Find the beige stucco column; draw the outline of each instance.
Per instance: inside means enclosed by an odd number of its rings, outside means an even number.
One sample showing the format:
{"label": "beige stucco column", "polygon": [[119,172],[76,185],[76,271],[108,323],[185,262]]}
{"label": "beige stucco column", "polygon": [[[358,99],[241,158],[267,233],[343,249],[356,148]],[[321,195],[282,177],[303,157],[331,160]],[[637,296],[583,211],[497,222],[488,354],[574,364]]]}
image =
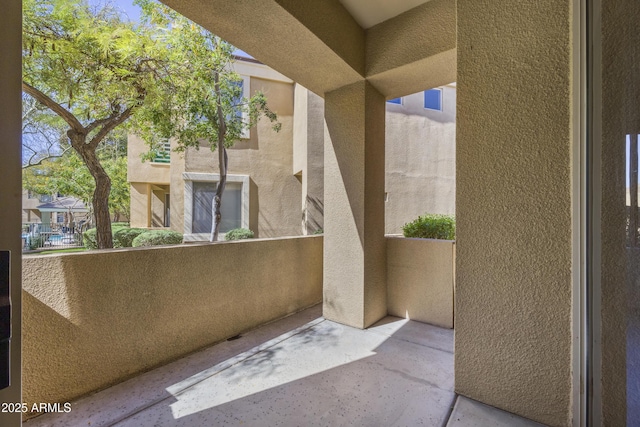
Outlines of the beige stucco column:
{"label": "beige stucco column", "polygon": [[[10,250],[12,255],[11,272],[12,334],[10,363],[11,367],[11,384],[9,388],[0,391],[0,402],[21,402],[21,240],[20,236],[22,191],[21,186],[21,26],[21,0],[8,0],[3,3],[0,19],[0,73],[0,91],[2,98],[0,105],[0,143],[2,150],[0,157],[0,177],[3,183],[0,189],[0,250]],[[21,414],[0,412],[0,426],[20,426]]]}
{"label": "beige stucco column", "polygon": [[456,156],[456,213],[457,221],[455,319],[455,390],[461,394],[552,426],[569,425],[572,417],[572,274],[579,274],[579,266],[573,266],[572,205],[579,202],[572,193],[572,177],[576,164],[572,151],[579,136],[574,119],[579,106],[575,99],[578,82],[574,79],[575,25],[572,0],[549,0],[529,2],[458,0],[457,5],[458,28],[457,131]]}
{"label": "beige stucco column", "polygon": [[384,235],[385,101],[382,95],[367,82],[358,82],[327,93],[325,97],[325,127],[324,182],[324,300],[323,313],[325,318],[363,329],[386,315],[386,260]]}

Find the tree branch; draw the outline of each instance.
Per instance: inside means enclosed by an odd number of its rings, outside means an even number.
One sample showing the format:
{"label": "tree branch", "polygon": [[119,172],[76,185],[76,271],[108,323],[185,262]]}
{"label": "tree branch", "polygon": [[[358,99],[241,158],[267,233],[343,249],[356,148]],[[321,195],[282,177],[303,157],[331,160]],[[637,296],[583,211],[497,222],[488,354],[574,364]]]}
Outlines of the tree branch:
{"label": "tree branch", "polygon": [[67,122],[74,131],[80,133],[84,133],[85,131],[83,126],[74,115],[41,91],[23,81],[22,86],[23,91],[31,96],[46,107],[50,109]]}
{"label": "tree branch", "polygon": [[62,157],[73,147],[68,146],[59,154],[55,154],[47,153],[47,155],[41,158],[37,162],[33,162],[34,159],[38,157],[39,153],[29,147],[24,147],[29,149],[34,153],[30,157],[26,165],[23,166],[23,170],[32,167],[42,165],[43,161]]}
{"label": "tree branch", "polygon": [[100,143],[105,136],[119,125],[128,119],[132,115],[135,105],[129,107],[123,112],[119,115],[115,114],[104,120],[105,123],[95,136],[91,140],[88,145],[95,147]]}

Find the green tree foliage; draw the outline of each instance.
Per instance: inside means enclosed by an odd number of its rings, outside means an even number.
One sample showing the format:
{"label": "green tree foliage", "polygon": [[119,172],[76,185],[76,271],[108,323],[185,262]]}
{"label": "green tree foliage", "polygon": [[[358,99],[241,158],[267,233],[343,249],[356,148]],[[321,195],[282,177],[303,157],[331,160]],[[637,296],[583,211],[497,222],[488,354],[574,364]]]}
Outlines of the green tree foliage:
{"label": "green tree foliage", "polygon": [[145,103],[156,103],[163,95],[157,82],[167,77],[167,48],[153,42],[152,34],[143,26],[134,29],[134,24],[122,19],[118,11],[109,5],[92,9],[85,0],[23,0],[23,91],[64,121],[69,144],[88,169],[95,184],[91,200],[97,228],[97,241],[99,249],[113,247],[108,203],[112,182],[98,155],[98,147],[113,130],[121,126]]}
{"label": "green tree foliage", "polygon": [[[37,194],[54,194],[58,193],[77,198],[90,208],[95,187],[95,182],[79,156],[73,151],[64,151],[61,155],[42,159],[28,167],[23,168],[23,187]],[[111,180],[111,190],[109,196],[110,215],[117,221],[120,217],[129,217],[129,186],[127,179],[126,134],[116,132],[99,148],[98,154],[101,164]],[[59,145],[64,148],[64,143]]]}
{"label": "green tree foliage", "polygon": [[134,130],[151,145],[151,152],[157,151],[161,139],[175,137],[179,145],[178,151],[205,143],[214,151],[217,147],[221,178],[214,199],[214,210],[211,240],[216,240],[220,221],[220,204],[226,181],[227,161],[226,150],[263,115],[273,122],[275,130],[279,130],[276,114],[268,109],[265,96],[259,93],[248,99],[242,98],[239,76],[232,70],[232,46],[166,7],[151,0],[136,0],[143,10],[143,22],[135,25],[122,18],[117,10],[107,4],[100,7],[91,7],[86,0],[23,0],[23,91],[48,110],[48,117],[55,115],[62,121],[69,144],[87,168],[95,184],[91,199],[97,230],[97,244],[99,248],[113,247],[109,213],[109,195],[112,190],[112,181],[98,149],[108,135],[116,129]]}
{"label": "green tree foliage", "polygon": [[188,147],[199,149],[201,144],[208,145],[212,151],[218,150],[218,165],[221,177],[213,199],[211,241],[217,241],[221,216],[221,202],[226,183],[228,164],[227,149],[242,137],[243,133],[256,124],[259,118],[264,116],[272,123],[274,131],[280,131],[276,113],[269,109],[264,94],[257,92],[247,99],[243,97],[242,80],[233,69],[233,46],[154,0],[135,0],[143,9],[143,19],[145,23],[156,27],[160,35],[157,40],[165,45],[172,54],[171,63],[178,67],[174,73],[182,77],[170,81],[171,87],[166,92],[171,94],[170,109],[166,107],[167,100],[144,108],[140,123],[136,128],[141,136],[152,145],[157,136],[175,137],[178,143],[177,151],[183,151]]}

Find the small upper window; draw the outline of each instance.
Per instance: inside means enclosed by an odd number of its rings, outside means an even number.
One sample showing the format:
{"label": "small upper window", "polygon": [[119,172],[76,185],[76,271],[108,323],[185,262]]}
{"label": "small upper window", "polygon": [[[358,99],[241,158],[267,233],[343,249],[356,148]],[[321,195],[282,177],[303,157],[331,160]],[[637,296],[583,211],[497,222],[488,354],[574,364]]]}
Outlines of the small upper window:
{"label": "small upper window", "polygon": [[424,108],[427,109],[439,111],[442,111],[442,89],[432,89],[424,91]]}
{"label": "small upper window", "polygon": [[400,96],[399,98],[395,98],[393,99],[387,100],[387,103],[398,104],[402,105],[402,99]]}
{"label": "small upper window", "polygon": [[170,163],[171,147],[170,142],[167,138],[166,140],[162,141],[158,150],[155,154],[153,161],[153,163],[162,163],[166,164]]}

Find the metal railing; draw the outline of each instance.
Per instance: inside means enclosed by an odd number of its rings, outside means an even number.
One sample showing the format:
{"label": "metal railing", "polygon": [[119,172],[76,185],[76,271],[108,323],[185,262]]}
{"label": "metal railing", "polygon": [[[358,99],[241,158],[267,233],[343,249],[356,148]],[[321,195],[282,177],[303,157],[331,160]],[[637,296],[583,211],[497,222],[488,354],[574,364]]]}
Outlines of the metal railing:
{"label": "metal railing", "polygon": [[35,223],[23,224],[22,231],[23,252],[34,251],[45,249],[57,249],[83,247],[83,236],[80,228],[75,226],[71,227],[65,224],[61,224],[55,223],[46,225]]}

